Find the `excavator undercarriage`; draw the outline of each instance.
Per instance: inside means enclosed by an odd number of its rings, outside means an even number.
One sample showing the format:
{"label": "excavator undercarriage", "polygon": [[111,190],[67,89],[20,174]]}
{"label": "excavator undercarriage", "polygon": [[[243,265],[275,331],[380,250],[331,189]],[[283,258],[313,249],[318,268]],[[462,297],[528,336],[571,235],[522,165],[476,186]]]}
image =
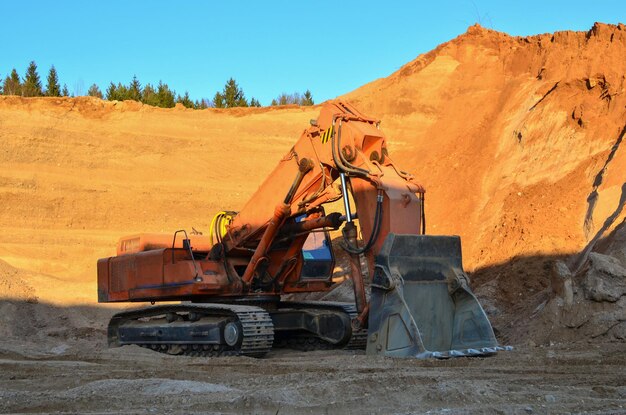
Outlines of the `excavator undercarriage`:
{"label": "excavator undercarriage", "polygon": [[273,348],[286,348],[307,350],[340,348],[355,349],[365,349],[367,330],[351,331],[351,319],[357,316],[355,306],[349,303],[317,302],[285,302],[254,305],[224,304],[214,303],[165,305],[119,313],[112,318],[108,328],[109,346],[138,345],[169,354],[182,354],[196,356],[224,356],[241,355],[261,358]]}
{"label": "excavator undercarriage", "polygon": [[[115,314],[108,327],[109,346],[134,344],[170,354],[215,356],[232,355],[263,357],[273,348],[286,347],[308,350],[320,348],[362,348],[372,355],[422,358],[488,355],[507,349],[499,346],[484,311],[472,293],[462,267],[460,238],[452,236],[425,236],[424,189],[409,174],[399,169],[391,159],[379,121],[365,116],[343,101],[326,102],[319,115],[240,212],[220,211],[213,220],[209,237],[177,231],[173,235],[141,234],[121,238],[116,256],[98,260],[98,297],[100,302],[169,302]],[[350,303],[284,301],[286,295],[327,291],[331,286],[335,257],[329,231],[341,229],[343,237],[340,245],[349,258],[355,301]],[[326,213],[324,206],[342,199],[344,212]],[[371,276],[371,296],[366,296],[366,275]]]}

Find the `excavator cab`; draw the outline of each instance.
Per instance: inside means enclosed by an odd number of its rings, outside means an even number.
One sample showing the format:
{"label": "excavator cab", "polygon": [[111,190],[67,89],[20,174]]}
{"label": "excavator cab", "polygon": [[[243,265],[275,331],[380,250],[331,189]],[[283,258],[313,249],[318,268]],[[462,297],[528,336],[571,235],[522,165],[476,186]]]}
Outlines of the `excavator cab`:
{"label": "excavator cab", "polygon": [[[332,248],[331,239],[328,231],[323,232],[311,232],[307,237],[303,245],[302,250],[303,265],[300,274],[300,280],[315,279],[323,279],[329,281],[331,280],[335,262],[335,258]],[[302,215],[296,219],[296,222],[300,222],[306,218]]]}
{"label": "excavator cab", "polygon": [[440,358],[489,355],[508,348],[499,346],[487,316],[468,286],[467,277],[462,268],[460,237],[453,236],[401,235],[389,233],[376,259],[374,275],[371,288],[367,354],[399,357]]}

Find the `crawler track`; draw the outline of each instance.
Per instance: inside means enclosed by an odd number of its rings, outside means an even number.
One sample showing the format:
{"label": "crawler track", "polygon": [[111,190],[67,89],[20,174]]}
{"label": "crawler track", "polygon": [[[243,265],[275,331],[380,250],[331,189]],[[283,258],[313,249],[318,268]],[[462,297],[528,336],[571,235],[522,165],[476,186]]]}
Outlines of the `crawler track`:
{"label": "crawler track", "polygon": [[[197,356],[214,356],[241,355],[255,357],[261,357],[271,350],[274,339],[274,332],[271,317],[268,312],[260,307],[222,304],[181,304],[183,305],[160,306],[120,313],[113,317],[108,328],[109,345],[118,346],[128,344],[135,344],[157,351],[170,354],[181,354]],[[204,316],[209,316],[218,319],[217,328],[222,322],[235,321],[241,326],[241,339],[237,344],[230,346],[223,341],[223,337],[212,332],[204,331],[193,331],[195,325],[199,326]],[[193,341],[188,339],[175,341],[152,334],[155,320],[158,326],[166,330],[181,321],[189,328]],[[123,331],[130,324],[137,327],[131,327],[133,337],[125,338]]]}

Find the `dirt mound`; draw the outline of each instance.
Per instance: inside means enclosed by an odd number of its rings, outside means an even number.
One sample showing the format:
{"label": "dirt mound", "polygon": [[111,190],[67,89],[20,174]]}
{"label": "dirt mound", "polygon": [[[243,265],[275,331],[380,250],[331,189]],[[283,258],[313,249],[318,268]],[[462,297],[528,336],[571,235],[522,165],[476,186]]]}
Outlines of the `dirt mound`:
{"label": "dirt mound", "polygon": [[474,26],[466,33],[411,62],[389,77],[375,81],[347,95],[356,106],[382,119],[382,126],[391,139],[391,151],[394,157],[414,173],[427,189],[427,209],[430,233],[459,233],[463,238],[466,263],[471,270],[507,261],[514,256],[538,254],[561,254],[580,250],[618,205],[625,177],[626,151],[621,144],[625,122],[626,26],[597,24],[588,32],[563,32],[527,37],[515,37]]}
{"label": "dirt mound", "polygon": [[552,271],[551,290],[548,297],[536,309],[532,319],[518,317],[513,322],[518,328],[514,335],[519,342],[522,337],[543,343],[554,342],[566,342],[600,340],[613,340],[622,341],[626,340],[626,255],[626,221],[624,221],[593,250],[583,250],[578,258],[572,257],[569,264],[579,263],[580,267],[573,272],[565,262],[559,261],[555,262]]}
{"label": "dirt mound", "polygon": [[[416,59],[388,77],[370,83],[345,96],[365,113],[380,118],[394,159],[426,187],[428,233],[462,235],[465,267],[472,273],[475,288],[500,333],[510,339],[518,339],[515,316],[539,316],[537,309],[552,299],[551,275],[555,260],[565,260],[575,275],[601,243],[623,219],[626,150],[622,144],[626,127],[626,26],[597,24],[588,32],[564,32],[516,38],[476,26],[457,38]],[[62,304],[95,303],[96,258],[112,255],[119,236],[137,232],[170,232],[181,228],[206,230],[215,211],[240,208],[318,112],[318,108],[291,107],[223,110],[158,109],[133,102],[109,102],[91,98],[36,98],[0,97],[0,193],[5,207],[0,212],[0,258],[15,267],[29,271],[20,287],[35,287],[38,300]],[[4,287],[16,299],[28,298],[29,293]]]}
{"label": "dirt mound", "polygon": [[137,232],[172,232],[181,228],[207,230],[213,215],[220,210],[239,208],[289,148],[311,118],[316,117],[317,109],[289,107],[226,111],[222,110],[198,111],[156,108],[133,102],[110,102],[92,98],[26,98],[1,96],[0,101],[0,193],[4,206],[0,213],[0,258],[13,266],[53,277],[36,281],[38,297],[62,304],[90,304],[96,301],[96,262],[98,258],[113,255],[119,236]]}
{"label": "dirt mound", "polygon": [[433,233],[457,233],[462,235],[465,267],[472,272],[477,292],[504,337],[519,340],[515,316],[530,317],[551,296],[550,277],[554,261],[580,258],[579,252],[608,234],[623,220],[626,176],[626,150],[622,144],[626,127],[626,59],[626,26],[597,24],[587,32],[563,32],[526,37],[515,37],[474,26],[466,33],[411,62],[389,77],[375,81],[347,95],[356,106],[381,118],[383,128],[391,139],[393,157],[415,174],[427,189],[427,212],[429,231]]}

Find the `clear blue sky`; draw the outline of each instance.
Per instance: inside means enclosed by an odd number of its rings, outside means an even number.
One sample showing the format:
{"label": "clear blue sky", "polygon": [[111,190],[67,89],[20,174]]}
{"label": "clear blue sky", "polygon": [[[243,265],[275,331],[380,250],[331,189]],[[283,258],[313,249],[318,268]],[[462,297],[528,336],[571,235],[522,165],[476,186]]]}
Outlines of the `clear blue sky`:
{"label": "clear blue sky", "polygon": [[431,1],[302,1],[158,1],[26,1],[0,1],[0,75],[3,79],[14,66],[23,77],[29,61],[36,60],[44,86],[48,69],[54,64],[63,83],[75,94],[84,93],[93,82],[104,91],[110,81],[128,83],[135,74],[142,84],[164,81],[179,94],[188,91],[192,99],[212,98],[229,77],[234,77],[249,99],[252,95],[266,105],[282,92],[301,92],[310,89],[316,102],[336,97],[375,79],[387,76],[422,53],[465,32],[468,26],[478,22],[487,27],[514,35],[527,35],[564,30],[588,30],[596,20],[607,23],[626,23],[626,0],[583,1],[485,0]]}

